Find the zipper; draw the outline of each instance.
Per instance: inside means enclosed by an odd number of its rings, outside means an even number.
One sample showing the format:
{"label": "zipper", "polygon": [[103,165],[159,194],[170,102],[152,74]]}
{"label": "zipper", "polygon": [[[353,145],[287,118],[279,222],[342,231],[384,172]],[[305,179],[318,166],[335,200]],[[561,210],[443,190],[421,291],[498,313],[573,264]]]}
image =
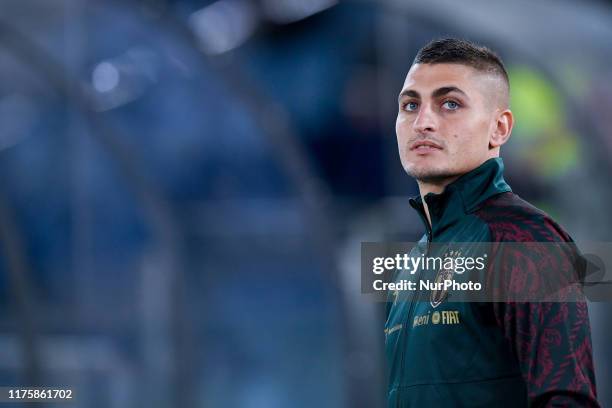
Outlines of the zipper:
{"label": "zipper", "polygon": [[[420,300],[421,293],[420,290],[411,299],[407,313],[407,317],[404,324],[402,347],[401,363],[399,384],[401,385],[404,376],[405,368],[405,363],[406,343],[408,331],[412,329],[410,323],[412,320],[412,316],[414,312],[415,302]],[[426,227],[427,245],[425,253],[425,257],[428,256],[431,248],[432,238],[432,228],[429,223],[426,216],[419,211],[418,212],[423,220]],[[423,273],[423,268],[421,268],[418,274],[417,283],[422,279]]]}
{"label": "zipper", "polygon": [[[412,297],[408,312],[408,324],[412,318],[413,311],[415,302],[419,301],[421,296],[421,292],[419,289],[416,296]],[[427,238],[427,245],[426,250],[424,255],[426,258],[429,254],[431,249],[432,239],[431,230],[428,225]],[[417,284],[421,281],[424,271],[422,267],[419,271],[417,279]]]}

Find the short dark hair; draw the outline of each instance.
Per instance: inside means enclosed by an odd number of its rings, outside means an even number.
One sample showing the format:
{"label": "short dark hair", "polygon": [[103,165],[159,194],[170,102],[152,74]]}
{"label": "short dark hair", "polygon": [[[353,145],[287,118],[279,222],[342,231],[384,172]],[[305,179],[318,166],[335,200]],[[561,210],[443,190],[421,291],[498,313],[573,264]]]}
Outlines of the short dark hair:
{"label": "short dark hair", "polygon": [[479,71],[500,75],[503,79],[509,87],[509,81],[507,72],[501,59],[496,53],[487,47],[465,40],[453,38],[446,38],[432,41],[419,50],[414,60],[413,64],[455,63],[472,67]]}

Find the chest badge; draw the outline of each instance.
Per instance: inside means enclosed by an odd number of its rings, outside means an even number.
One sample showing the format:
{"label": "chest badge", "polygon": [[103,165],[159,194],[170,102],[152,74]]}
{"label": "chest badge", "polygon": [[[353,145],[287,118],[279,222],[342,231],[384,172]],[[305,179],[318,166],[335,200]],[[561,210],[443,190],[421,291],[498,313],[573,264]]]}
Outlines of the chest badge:
{"label": "chest badge", "polygon": [[[435,308],[445,301],[448,296],[448,290],[442,288],[445,281],[449,280],[453,280],[454,272],[452,268],[447,268],[443,265],[441,269],[438,272],[435,279],[435,287],[439,287],[443,289],[435,289],[431,291],[430,298],[430,303],[433,309]],[[459,257],[461,252],[457,250],[447,252],[444,256],[444,260],[455,257]]]}

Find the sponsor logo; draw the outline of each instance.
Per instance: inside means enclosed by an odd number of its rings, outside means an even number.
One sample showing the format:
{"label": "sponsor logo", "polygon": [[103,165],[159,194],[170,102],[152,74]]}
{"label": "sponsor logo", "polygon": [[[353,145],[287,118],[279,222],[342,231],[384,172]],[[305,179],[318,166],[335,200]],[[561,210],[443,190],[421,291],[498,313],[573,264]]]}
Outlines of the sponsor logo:
{"label": "sponsor logo", "polygon": [[424,314],[420,315],[414,317],[412,327],[425,326],[430,324],[437,325],[455,325],[460,324],[460,312],[457,310],[442,310],[440,311],[433,311],[433,313],[430,311]]}

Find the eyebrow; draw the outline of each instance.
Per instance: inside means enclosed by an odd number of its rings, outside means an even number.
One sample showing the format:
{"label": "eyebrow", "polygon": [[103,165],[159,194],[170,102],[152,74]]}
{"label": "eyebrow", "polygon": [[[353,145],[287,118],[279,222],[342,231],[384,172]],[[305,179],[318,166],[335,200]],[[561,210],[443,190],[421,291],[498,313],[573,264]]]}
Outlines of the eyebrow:
{"label": "eyebrow", "polygon": [[[434,98],[438,98],[452,92],[456,92],[461,94],[467,97],[467,94],[459,88],[455,86],[448,86],[442,87],[437,89],[432,92],[431,96]],[[411,97],[420,98],[420,94],[416,91],[408,89],[410,90],[405,90],[400,93],[398,97],[398,102],[405,96]]]}

